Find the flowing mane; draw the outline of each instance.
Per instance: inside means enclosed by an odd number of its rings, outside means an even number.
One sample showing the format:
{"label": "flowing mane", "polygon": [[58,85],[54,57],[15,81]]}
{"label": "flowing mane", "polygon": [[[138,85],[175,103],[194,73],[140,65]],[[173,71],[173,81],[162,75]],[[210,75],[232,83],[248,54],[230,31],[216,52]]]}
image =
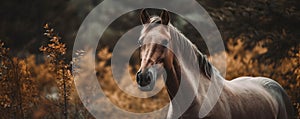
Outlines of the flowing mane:
{"label": "flowing mane", "polygon": [[[202,72],[200,72],[204,74],[208,77],[206,78],[211,78],[211,76],[215,73],[219,73],[219,72],[208,60],[206,56],[207,55],[202,54],[196,46],[187,38],[175,27],[171,24],[169,25],[171,30],[172,31],[170,31],[172,39],[173,40],[178,40],[174,42],[180,43],[179,44],[181,48],[182,47],[185,49],[181,52],[186,53],[191,53],[187,55],[190,56],[191,56],[191,60],[198,61],[199,63],[199,67]],[[190,51],[194,51],[195,55]]]}

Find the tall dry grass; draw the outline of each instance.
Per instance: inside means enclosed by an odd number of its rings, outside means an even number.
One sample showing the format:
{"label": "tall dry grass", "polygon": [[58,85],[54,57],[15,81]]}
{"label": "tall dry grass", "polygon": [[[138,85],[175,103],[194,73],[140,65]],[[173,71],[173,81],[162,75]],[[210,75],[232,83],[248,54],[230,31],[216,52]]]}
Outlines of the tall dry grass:
{"label": "tall dry grass", "polygon": [[[0,115],[7,115],[2,118],[75,118],[82,119],[93,118],[91,114],[86,110],[78,96],[74,85],[69,62],[64,59],[66,50],[65,44],[60,41],[61,38],[55,34],[53,29],[45,25],[46,32],[45,34],[49,40],[48,44],[39,49],[45,54],[44,63],[36,64],[36,56],[32,55],[24,59],[13,57],[8,53],[9,49],[5,47],[3,42],[0,43],[0,95]],[[288,57],[281,60],[279,64],[274,63],[266,64],[255,59],[257,56],[270,50],[263,47],[263,43],[259,43],[253,50],[245,50],[242,39],[235,40],[231,39],[227,44],[228,51],[224,52],[227,56],[227,64],[226,79],[232,79],[241,76],[262,76],[269,77],[277,81],[285,88],[291,99],[295,108],[296,115],[300,116],[300,49],[297,49],[298,53],[290,52],[292,57]],[[107,48],[98,51],[97,56],[98,60],[96,68],[98,80],[107,98],[115,105],[124,110],[137,113],[150,112],[161,108],[167,104],[169,100],[165,89],[161,90],[158,94],[147,99],[134,97],[127,94],[122,91],[112,77],[111,67],[109,63],[112,55]],[[112,110],[112,107],[104,107],[103,112],[103,116],[111,118],[119,118],[119,115]],[[131,72],[131,77],[135,77],[135,73],[131,70],[137,67],[128,66],[127,70]],[[124,85],[128,83],[135,83],[134,81],[130,82],[121,82],[120,85]],[[209,58],[218,58],[217,54]],[[219,65],[215,61],[214,64]]]}

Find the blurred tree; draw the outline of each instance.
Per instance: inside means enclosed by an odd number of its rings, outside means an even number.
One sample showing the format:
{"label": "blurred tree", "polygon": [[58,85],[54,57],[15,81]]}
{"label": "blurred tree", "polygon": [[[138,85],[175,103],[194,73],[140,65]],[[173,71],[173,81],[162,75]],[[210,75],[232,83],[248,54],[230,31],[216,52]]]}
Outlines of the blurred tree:
{"label": "blurred tree", "polygon": [[218,0],[218,2],[209,0],[197,0],[201,5],[207,9],[209,13],[213,18],[220,30],[222,34],[223,38],[226,42],[230,38],[238,39],[241,38],[244,40],[244,44],[246,49],[253,49],[257,45],[263,41],[263,47],[268,48],[268,51],[254,58],[258,59],[266,63],[280,63],[281,59],[286,57],[290,57],[289,50],[298,48],[300,44],[300,33],[299,35],[300,28],[297,26],[300,26],[300,2],[296,0],[238,0],[240,1],[232,0]]}
{"label": "blurred tree", "polygon": [[[2,43],[0,44],[1,48],[0,86],[0,105],[1,113],[9,114],[7,118],[22,117],[27,117],[27,109],[36,103],[28,97],[33,96],[37,93],[30,94],[28,93],[37,89],[28,85],[34,84],[33,78],[40,84],[37,86],[39,98],[44,102],[39,102],[39,109],[43,110],[40,115],[47,113],[45,117],[54,118],[57,116],[55,112],[57,108],[52,100],[48,100],[42,96],[53,94],[44,89],[58,90],[60,93],[59,99],[62,104],[66,104],[65,99],[68,99],[70,95],[65,89],[71,87],[69,67],[66,65],[68,61],[62,58],[71,59],[71,51],[77,30],[84,18],[102,0],[86,0],[88,1],[76,0],[63,1],[55,0],[47,0],[41,1],[37,0],[29,1],[6,0],[0,2],[0,39],[5,41],[9,47],[13,49],[11,55],[25,57],[32,53],[39,54],[38,48],[41,44],[53,48],[49,53],[50,59],[53,55],[53,51],[59,54],[63,53],[63,56],[53,58],[51,63],[48,58],[48,61],[44,62],[37,61],[40,65],[36,63],[36,59],[40,60],[39,55],[26,59],[24,65],[24,60],[13,58],[7,54],[9,50],[4,48]],[[236,70],[242,68],[233,67],[231,77],[243,75],[263,75],[277,79],[292,96],[293,100],[299,108],[299,75],[300,25],[300,2],[296,0],[197,0],[208,12],[212,17],[220,31],[225,43],[232,44],[227,46],[228,54],[236,55],[228,57],[235,63],[241,63],[247,66],[240,66],[245,70]],[[118,39],[129,29],[136,25],[140,25],[137,10],[121,16],[111,24],[102,37],[106,43],[99,45],[110,46],[110,51]],[[177,27],[190,39],[201,39],[201,35],[187,22],[182,18],[173,14],[172,22]],[[59,35],[64,37],[65,46],[56,40],[63,40],[58,37],[52,37],[52,42],[48,45],[49,39],[41,41],[43,31],[40,27],[46,22],[51,22],[61,34]],[[75,103],[77,107],[70,104],[69,111],[75,109],[74,115],[82,115],[81,110],[82,104]],[[115,9],[122,9],[122,5],[116,8],[109,9],[100,15],[98,19],[103,19],[115,11]],[[198,46],[204,49],[200,49],[203,53],[209,54],[205,51],[205,43],[200,43],[193,41]],[[56,83],[60,89],[53,88],[52,82],[53,77],[57,78]],[[239,42],[243,42],[241,48],[232,50],[230,45],[239,46]],[[95,27],[94,32],[97,32],[97,27],[103,27],[96,22],[90,25]],[[258,45],[267,50],[256,54]],[[77,96],[72,102],[80,102]],[[254,54],[249,60],[247,54]],[[158,14],[154,9],[151,13]],[[176,4],[173,6],[180,6],[183,4]],[[202,19],[194,19],[200,22]],[[84,114],[88,114],[85,109]],[[90,36],[85,38],[89,40]],[[28,68],[31,72],[27,72]]]}
{"label": "blurred tree", "polygon": [[3,118],[29,118],[33,112],[32,107],[36,106],[38,89],[37,91],[37,88],[36,81],[34,80],[30,77],[31,75],[24,60],[23,60],[16,58],[11,58],[8,52],[9,49],[4,47],[4,44],[1,40],[0,45],[0,74],[1,72],[0,83],[1,87],[0,88],[0,105],[2,116],[8,116]]}
{"label": "blurred tree", "polygon": [[[292,48],[298,47],[300,43],[298,31],[300,31],[299,25],[300,15],[300,3],[296,0],[225,0],[197,0],[209,13],[213,18],[221,32],[222,35],[225,42],[227,42],[229,38],[242,38],[245,42],[246,48],[251,50],[254,46],[262,41],[264,42],[264,47],[268,47],[269,51],[256,57],[262,61],[266,61],[266,63],[277,62],[288,55],[288,51]],[[67,48],[72,49],[73,42],[77,31],[83,19],[95,6],[99,4],[103,0],[90,0],[86,1],[76,0],[64,1],[52,0],[40,1],[36,0],[29,2],[25,1],[21,2],[13,0],[11,1],[1,1],[0,8],[0,15],[3,17],[0,20],[0,39],[7,41],[8,46],[14,49],[14,55],[17,54],[21,56],[25,56],[29,53],[38,53],[37,48],[42,44],[46,44],[47,41],[40,42],[38,39],[42,39],[40,26],[46,22],[50,22],[58,27],[56,28],[66,40]],[[105,39],[118,39],[127,29],[139,24],[138,15],[136,11],[134,14],[128,14],[121,17],[112,24],[108,29],[106,33],[102,38]],[[174,24],[183,32],[190,31],[184,34],[191,39],[201,39],[201,36],[186,22],[181,22],[178,17],[174,17]],[[120,8],[109,9],[102,13],[99,19],[104,18],[114,12],[114,9],[122,9],[121,5]],[[71,55],[71,50],[68,50],[66,54],[69,60]],[[199,46],[203,46],[203,43],[195,43]],[[116,25],[117,22],[123,24],[121,25]],[[175,4],[175,6],[179,6],[182,4]],[[93,24],[93,26],[97,26],[97,24]]]}
{"label": "blurred tree", "polygon": [[[38,0],[25,1],[13,0],[4,0],[0,2],[0,17],[1,15],[0,24],[0,39],[6,42],[7,46],[13,49],[11,52],[13,52],[12,55],[16,56],[20,56],[24,57],[30,54],[35,54],[39,53],[38,49],[40,45],[48,42],[39,40],[43,38],[42,34],[44,30],[40,27],[46,22],[50,22],[58,26],[57,30],[61,32],[65,38],[70,39],[74,39],[75,35],[74,33],[78,29],[82,19],[79,19],[77,12],[72,4],[70,4],[70,1],[50,0],[46,0],[42,1]],[[68,40],[68,44],[73,44],[72,40]],[[69,45],[70,50],[72,45]]]}
{"label": "blurred tree", "polygon": [[46,55],[48,59],[46,61],[53,65],[49,67],[48,66],[49,71],[55,75],[54,79],[55,79],[57,84],[59,95],[59,102],[62,112],[64,119],[68,119],[68,103],[70,99],[70,97],[74,89],[73,84],[73,78],[70,70],[68,69],[70,68],[69,63],[66,63],[65,61],[66,47],[64,43],[61,43],[61,37],[54,33],[54,29],[50,28],[48,24],[46,24],[43,28],[47,31],[43,34],[47,36],[50,41],[49,45],[43,46],[39,49]]}

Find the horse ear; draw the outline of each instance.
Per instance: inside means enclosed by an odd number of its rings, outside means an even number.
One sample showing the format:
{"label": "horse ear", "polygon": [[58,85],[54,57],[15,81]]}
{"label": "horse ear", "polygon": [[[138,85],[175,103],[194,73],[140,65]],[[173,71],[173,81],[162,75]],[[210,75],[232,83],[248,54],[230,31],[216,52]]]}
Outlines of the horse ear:
{"label": "horse ear", "polygon": [[145,9],[142,9],[140,15],[140,20],[142,24],[146,24],[150,22],[150,17],[148,13]]}
{"label": "horse ear", "polygon": [[164,25],[168,25],[170,21],[170,16],[168,11],[164,9],[161,14],[160,16],[161,18],[161,23]]}

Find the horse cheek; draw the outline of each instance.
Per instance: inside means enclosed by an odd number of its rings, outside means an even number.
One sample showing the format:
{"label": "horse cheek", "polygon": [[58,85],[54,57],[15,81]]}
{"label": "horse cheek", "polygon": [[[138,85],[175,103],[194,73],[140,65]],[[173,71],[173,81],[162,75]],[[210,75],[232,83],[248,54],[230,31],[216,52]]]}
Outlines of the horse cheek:
{"label": "horse cheek", "polygon": [[168,69],[171,69],[173,64],[173,58],[174,56],[172,52],[170,51],[169,50],[166,54],[166,56],[164,62],[164,67]]}

